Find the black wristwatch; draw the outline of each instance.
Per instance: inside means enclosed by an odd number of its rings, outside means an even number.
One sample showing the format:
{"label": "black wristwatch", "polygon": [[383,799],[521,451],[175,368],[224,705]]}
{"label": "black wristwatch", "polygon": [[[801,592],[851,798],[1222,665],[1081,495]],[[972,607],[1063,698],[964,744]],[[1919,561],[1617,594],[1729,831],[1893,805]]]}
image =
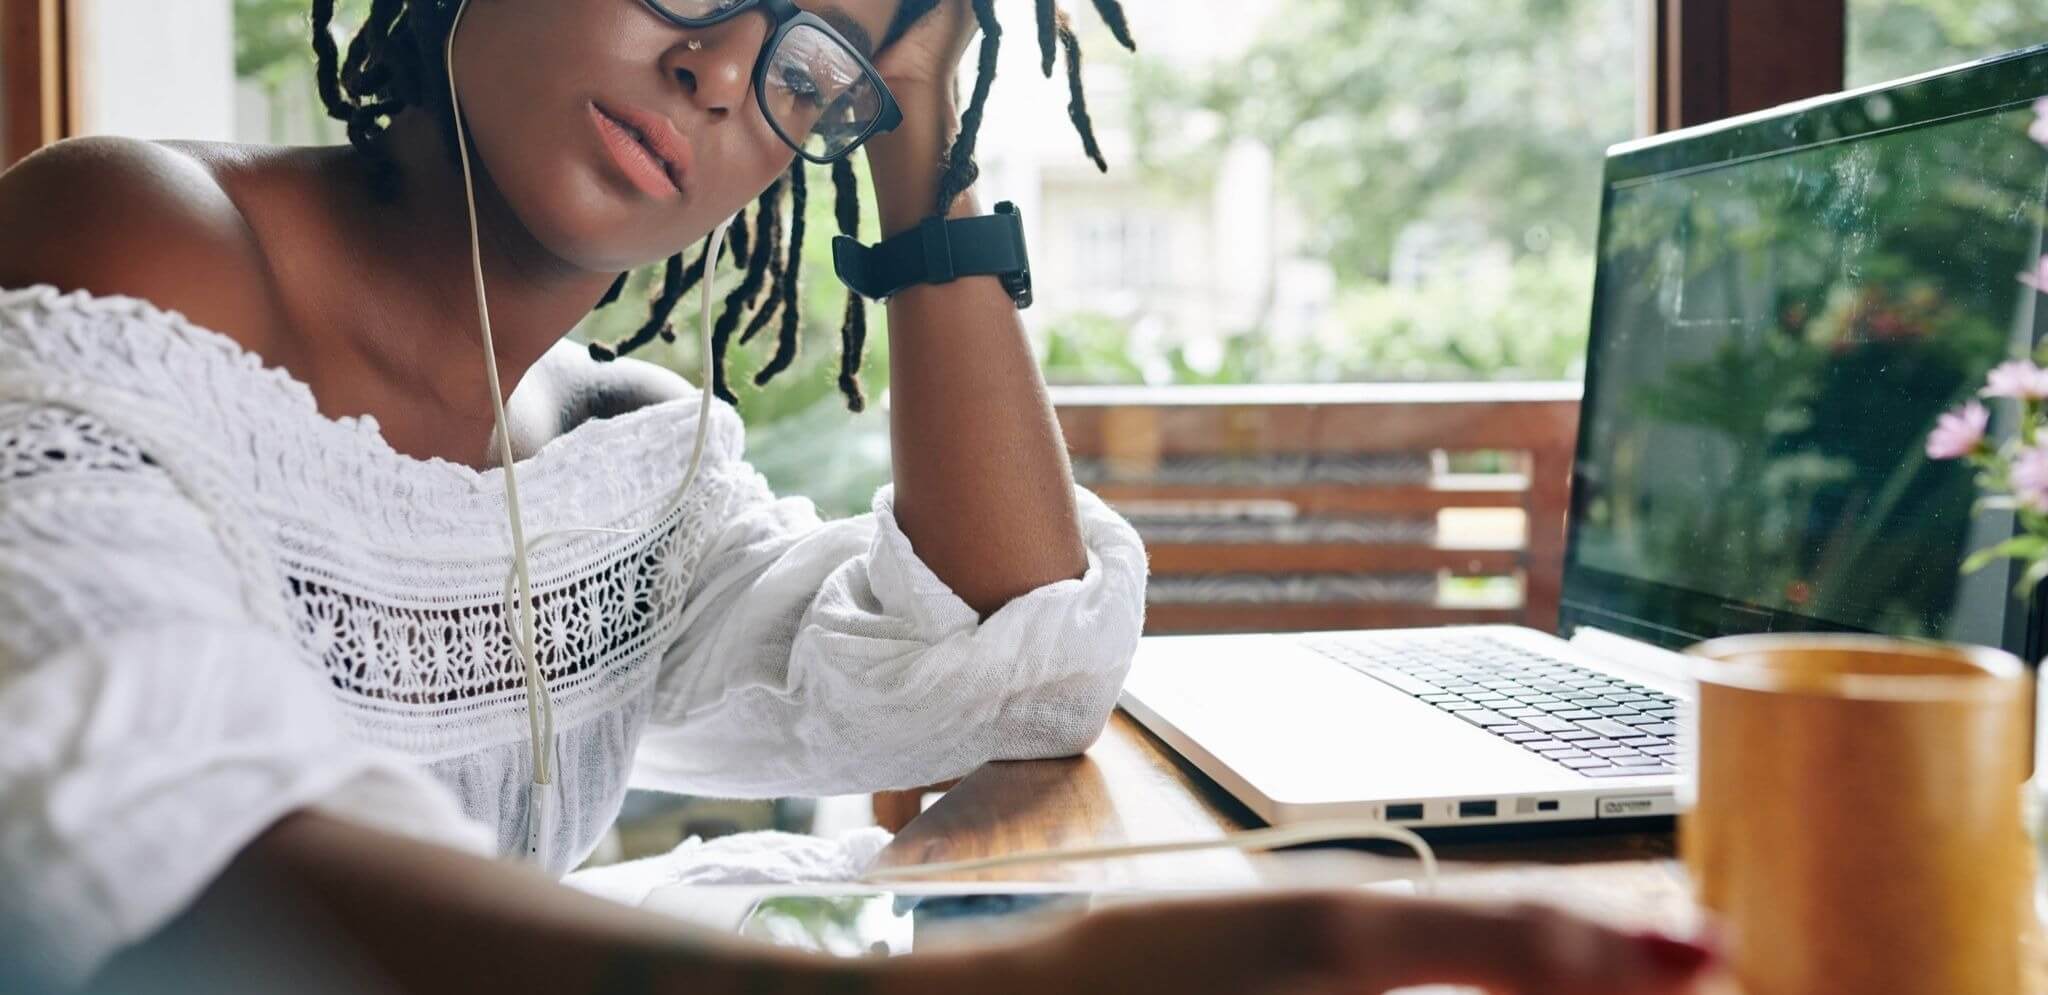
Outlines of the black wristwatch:
{"label": "black wristwatch", "polygon": [[1028,308],[1032,299],[1032,285],[1021,217],[1014,203],[1006,201],[997,204],[993,215],[947,220],[935,216],[926,219],[916,227],[868,248],[849,236],[841,235],[833,240],[834,267],[842,281],[857,293],[872,299],[884,299],[917,284],[949,282],[963,276],[996,275],[1018,309]]}

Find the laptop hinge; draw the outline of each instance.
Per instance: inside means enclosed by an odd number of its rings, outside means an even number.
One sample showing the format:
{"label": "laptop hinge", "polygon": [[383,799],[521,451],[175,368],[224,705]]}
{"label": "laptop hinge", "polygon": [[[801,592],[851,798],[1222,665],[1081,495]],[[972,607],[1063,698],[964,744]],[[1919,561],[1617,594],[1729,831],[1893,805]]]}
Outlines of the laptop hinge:
{"label": "laptop hinge", "polygon": [[1690,661],[1681,653],[1589,625],[1580,625],[1568,640],[1574,648],[1591,655],[1616,668],[1641,672],[1666,681],[1690,683],[1692,679]]}

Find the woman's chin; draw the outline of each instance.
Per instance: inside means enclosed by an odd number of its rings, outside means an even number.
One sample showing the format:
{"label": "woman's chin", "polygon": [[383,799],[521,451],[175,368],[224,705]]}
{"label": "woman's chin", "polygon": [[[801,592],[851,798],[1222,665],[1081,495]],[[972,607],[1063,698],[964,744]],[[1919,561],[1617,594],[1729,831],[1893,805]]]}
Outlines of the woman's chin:
{"label": "woman's chin", "polygon": [[575,210],[549,212],[542,223],[528,226],[538,241],[557,257],[575,267],[596,272],[617,272],[657,263],[703,240],[711,225],[689,220],[670,220],[657,224],[661,216],[648,206],[636,208],[609,194],[597,197],[577,199]]}
{"label": "woman's chin", "polygon": [[[618,272],[656,263],[701,244],[720,221],[750,205],[760,190],[737,192],[722,184],[718,189],[692,188],[679,197],[653,198],[591,164],[569,162],[548,175],[515,178],[514,205],[530,233],[552,254],[571,265],[597,272]],[[716,205],[729,199],[738,201],[723,215]],[[764,190],[773,179],[772,174],[758,181]]]}

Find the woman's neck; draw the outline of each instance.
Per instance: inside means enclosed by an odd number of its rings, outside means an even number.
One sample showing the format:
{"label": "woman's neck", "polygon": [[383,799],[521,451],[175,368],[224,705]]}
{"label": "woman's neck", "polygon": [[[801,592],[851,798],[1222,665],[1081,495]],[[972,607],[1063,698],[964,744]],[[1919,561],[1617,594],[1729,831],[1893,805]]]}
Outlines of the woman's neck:
{"label": "woman's neck", "polygon": [[[459,162],[446,152],[437,121],[410,109],[393,120],[386,141],[402,180],[395,201],[376,201],[361,182],[343,183],[344,196],[359,198],[351,237],[366,250],[377,311],[396,320],[365,322],[355,347],[363,360],[432,407],[489,418],[488,395],[472,270],[469,225]],[[587,314],[617,275],[579,269],[547,251],[523,226],[472,155],[481,256],[502,391],[508,394],[531,366]]]}

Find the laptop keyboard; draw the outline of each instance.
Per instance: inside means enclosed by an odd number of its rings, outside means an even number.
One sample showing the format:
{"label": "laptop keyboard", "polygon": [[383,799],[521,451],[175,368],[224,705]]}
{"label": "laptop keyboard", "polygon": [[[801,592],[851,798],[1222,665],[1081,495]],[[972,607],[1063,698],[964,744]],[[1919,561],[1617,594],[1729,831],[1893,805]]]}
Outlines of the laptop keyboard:
{"label": "laptop keyboard", "polygon": [[1601,778],[1671,774],[1677,770],[1677,699],[1666,694],[1519,647],[1493,637],[1436,631],[1424,640],[1382,636],[1306,639],[1304,644],[1354,669],[1586,777]]}

